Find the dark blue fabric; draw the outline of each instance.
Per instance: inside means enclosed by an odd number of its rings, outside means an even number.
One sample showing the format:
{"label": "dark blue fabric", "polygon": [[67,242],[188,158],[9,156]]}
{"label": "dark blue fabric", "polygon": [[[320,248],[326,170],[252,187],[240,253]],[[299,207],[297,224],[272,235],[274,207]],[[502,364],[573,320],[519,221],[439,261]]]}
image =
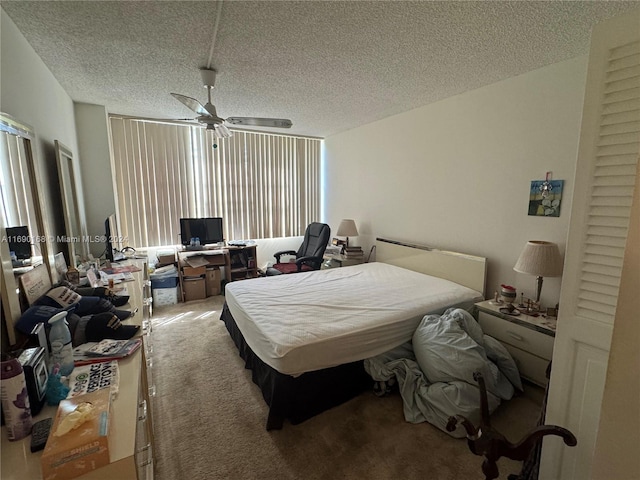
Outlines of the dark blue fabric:
{"label": "dark blue fabric", "polygon": [[[123,320],[131,316],[131,312],[123,310],[118,310],[108,299],[95,296],[83,296],[77,295],[78,298],[76,303],[71,307],[77,315],[81,316],[90,315],[106,312],[111,312]],[[46,294],[37,299],[34,304],[41,306],[45,306],[54,307],[59,309],[65,307],[56,300],[55,296],[50,296]]]}
{"label": "dark blue fabric", "polygon": [[35,326],[39,323],[43,323],[47,326],[49,319],[58,313],[64,311],[64,309],[43,305],[35,305],[26,310],[22,315],[14,327],[20,332],[29,335]]}

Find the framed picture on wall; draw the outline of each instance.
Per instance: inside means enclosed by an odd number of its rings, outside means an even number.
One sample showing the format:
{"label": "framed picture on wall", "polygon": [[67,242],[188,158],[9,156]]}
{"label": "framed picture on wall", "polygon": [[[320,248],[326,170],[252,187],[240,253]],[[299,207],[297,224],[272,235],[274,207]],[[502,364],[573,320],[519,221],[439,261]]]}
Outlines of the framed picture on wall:
{"label": "framed picture on wall", "polygon": [[529,202],[528,215],[533,216],[560,217],[560,209],[562,197],[563,184],[563,180],[540,180],[531,182]]}

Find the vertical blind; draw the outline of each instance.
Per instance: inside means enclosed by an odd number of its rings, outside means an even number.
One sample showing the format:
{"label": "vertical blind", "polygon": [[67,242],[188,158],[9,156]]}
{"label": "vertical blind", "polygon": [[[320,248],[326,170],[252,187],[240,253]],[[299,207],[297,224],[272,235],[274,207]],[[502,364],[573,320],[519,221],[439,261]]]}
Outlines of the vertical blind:
{"label": "vertical blind", "polygon": [[111,116],[112,162],[121,235],[127,239],[127,245],[139,247],[179,244],[179,218],[222,217],[225,239],[249,239],[301,235],[309,223],[320,219],[320,139],[251,132],[235,131],[230,138],[214,139],[212,132],[200,127],[161,123]]}

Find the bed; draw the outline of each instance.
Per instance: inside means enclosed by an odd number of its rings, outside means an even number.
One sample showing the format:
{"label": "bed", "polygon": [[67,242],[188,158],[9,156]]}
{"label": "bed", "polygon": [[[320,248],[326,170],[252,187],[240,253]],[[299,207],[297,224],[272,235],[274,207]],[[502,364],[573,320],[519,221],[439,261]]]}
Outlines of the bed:
{"label": "bed", "polygon": [[371,386],[372,381],[363,368],[363,360],[389,350],[409,340],[423,316],[429,313],[440,313],[452,306],[467,308],[483,298],[487,259],[379,238],[376,243],[376,262],[353,266],[229,283],[225,290],[225,305],[221,316],[247,368],[251,369],[253,381],[258,385],[269,408],[266,430],[282,428],[284,419],[296,424],[352,398]]}

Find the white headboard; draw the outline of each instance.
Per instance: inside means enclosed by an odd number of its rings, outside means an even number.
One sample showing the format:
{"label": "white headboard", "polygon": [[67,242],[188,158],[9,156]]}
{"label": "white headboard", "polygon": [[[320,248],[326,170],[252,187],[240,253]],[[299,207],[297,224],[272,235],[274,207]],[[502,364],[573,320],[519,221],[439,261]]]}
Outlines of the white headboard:
{"label": "white headboard", "polygon": [[430,247],[386,239],[376,238],[376,261],[386,263],[422,273],[449,280],[468,287],[480,292],[484,295],[485,291],[487,259],[480,257],[454,252],[435,249]]}

